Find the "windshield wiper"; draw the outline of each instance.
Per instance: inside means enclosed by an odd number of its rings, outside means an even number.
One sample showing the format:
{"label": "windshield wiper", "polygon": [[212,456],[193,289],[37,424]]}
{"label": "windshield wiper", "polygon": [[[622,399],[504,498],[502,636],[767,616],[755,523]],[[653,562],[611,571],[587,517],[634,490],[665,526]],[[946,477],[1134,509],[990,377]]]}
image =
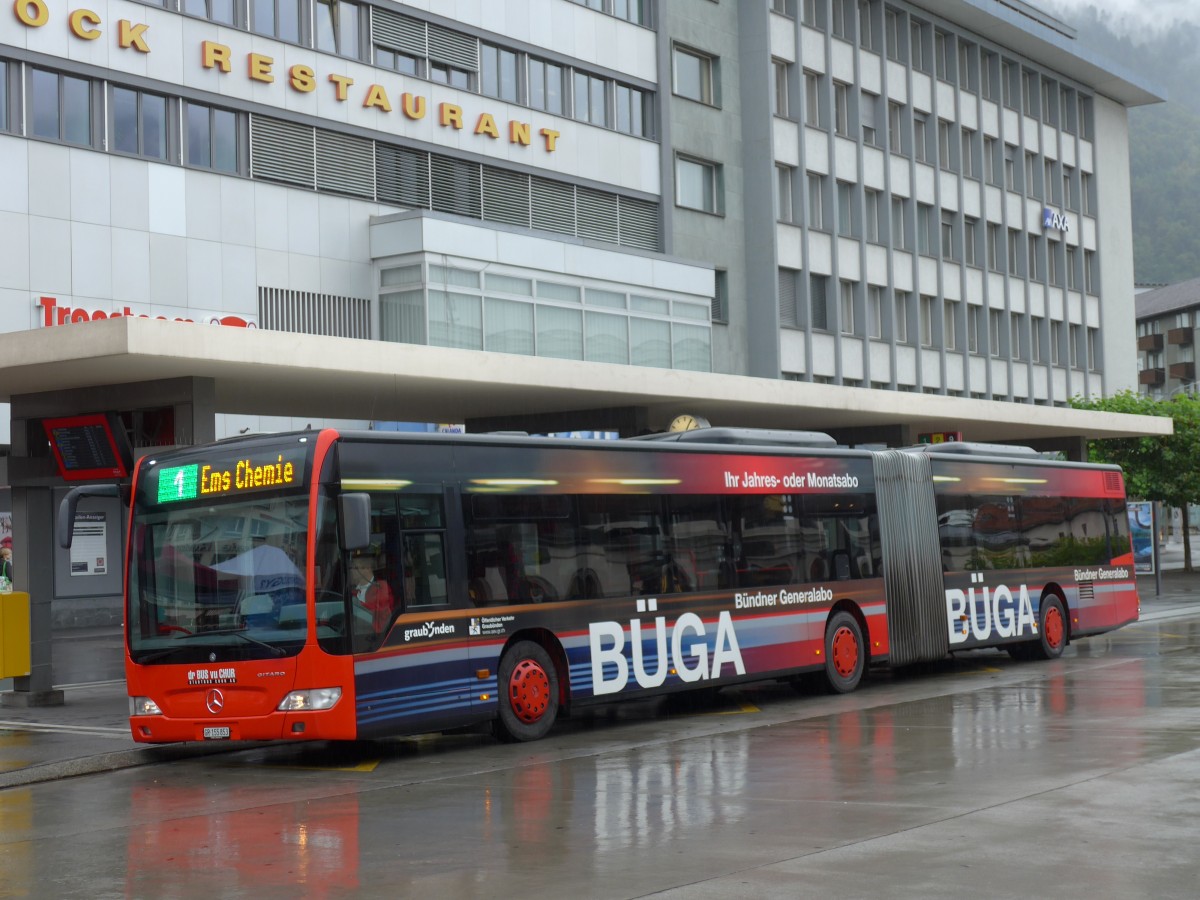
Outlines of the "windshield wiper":
{"label": "windshield wiper", "polygon": [[[287,655],[287,651],[270,643],[254,638],[237,629],[219,629],[221,630],[204,631],[181,635],[172,640],[176,642],[186,642],[193,638],[211,636],[236,636],[249,643],[267,650],[276,658]],[[183,646],[172,646],[150,654],[138,660],[138,664],[147,664],[187,648]]]}

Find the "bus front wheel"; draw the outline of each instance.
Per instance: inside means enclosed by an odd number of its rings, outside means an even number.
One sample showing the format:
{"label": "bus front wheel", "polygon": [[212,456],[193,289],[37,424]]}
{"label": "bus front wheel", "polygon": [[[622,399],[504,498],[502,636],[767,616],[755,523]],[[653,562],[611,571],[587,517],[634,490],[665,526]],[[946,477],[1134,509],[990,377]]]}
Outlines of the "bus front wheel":
{"label": "bus front wheel", "polygon": [[497,738],[510,742],[532,741],[544,737],[554,724],[559,709],[559,687],[557,671],[547,651],[540,645],[531,641],[519,641],[503,655],[498,674],[499,696],[499,715],[493,724]]}
{"label": "bus front wheel", "polygon": [[861,680],[865,666],[866,653],[861,627],[854,616],[844,610],[836,613],[829,620],[825,634],[825,676],[829,689],[835,693],[849,693],[857,688]]}

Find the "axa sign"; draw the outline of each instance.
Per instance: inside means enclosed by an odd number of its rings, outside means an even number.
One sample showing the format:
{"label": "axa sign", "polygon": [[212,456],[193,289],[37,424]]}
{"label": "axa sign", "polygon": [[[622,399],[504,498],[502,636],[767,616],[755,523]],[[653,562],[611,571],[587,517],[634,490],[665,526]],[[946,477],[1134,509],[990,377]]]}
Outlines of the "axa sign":
{"label": "axa sign", "polygon": [[233,327],[258,328],[255,318],[230,314],[222,311],[188,310],[187,315],[173,316],[137,311],[126,304],[119,308],[110,310],[75,307],[59,302],[57,298],[49,296],[40,296],[35,299],[35,308],[41,310],[40,325],[44,327],[123,317],[134,317],[229,326]]}
{"label": "axa sign", "polygon": [[1066,233],[1070,231],[1069,220],[1067,214],[1057,212],[1046,206],[1043,213],[1043,228],[1056,230]]}

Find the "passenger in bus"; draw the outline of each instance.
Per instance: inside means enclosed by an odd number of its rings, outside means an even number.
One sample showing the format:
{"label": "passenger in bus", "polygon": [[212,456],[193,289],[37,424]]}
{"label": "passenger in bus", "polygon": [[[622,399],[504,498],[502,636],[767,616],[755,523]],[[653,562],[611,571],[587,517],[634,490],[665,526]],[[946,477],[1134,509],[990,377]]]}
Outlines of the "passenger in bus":
{"label": "passenger in bus", "polygon": [[372,557],[363,555],[353,557],[350,570],[351,582],[354,586],[354,602],[361,608],[370,614],[375,633],[382,633],[390,623],[394,607],[394,600],[390,589],[386,583],[376,579],[374,561]]}

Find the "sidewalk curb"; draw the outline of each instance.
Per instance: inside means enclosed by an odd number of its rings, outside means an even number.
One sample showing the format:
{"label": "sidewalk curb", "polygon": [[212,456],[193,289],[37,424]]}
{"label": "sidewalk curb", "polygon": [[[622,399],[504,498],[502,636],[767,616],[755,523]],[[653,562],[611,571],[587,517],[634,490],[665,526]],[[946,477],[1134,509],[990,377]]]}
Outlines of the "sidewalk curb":
{"label": "sidewalk curb", "polygon": [[99,754],[26,767],[0,774],[0,790],[15,787],[49,782],[77,776],[95,774],[163,763],[175,762],[193,758],[233,752],[254,747],[254,742],[234,742],[219,745],[197,744],[145,747]]}

